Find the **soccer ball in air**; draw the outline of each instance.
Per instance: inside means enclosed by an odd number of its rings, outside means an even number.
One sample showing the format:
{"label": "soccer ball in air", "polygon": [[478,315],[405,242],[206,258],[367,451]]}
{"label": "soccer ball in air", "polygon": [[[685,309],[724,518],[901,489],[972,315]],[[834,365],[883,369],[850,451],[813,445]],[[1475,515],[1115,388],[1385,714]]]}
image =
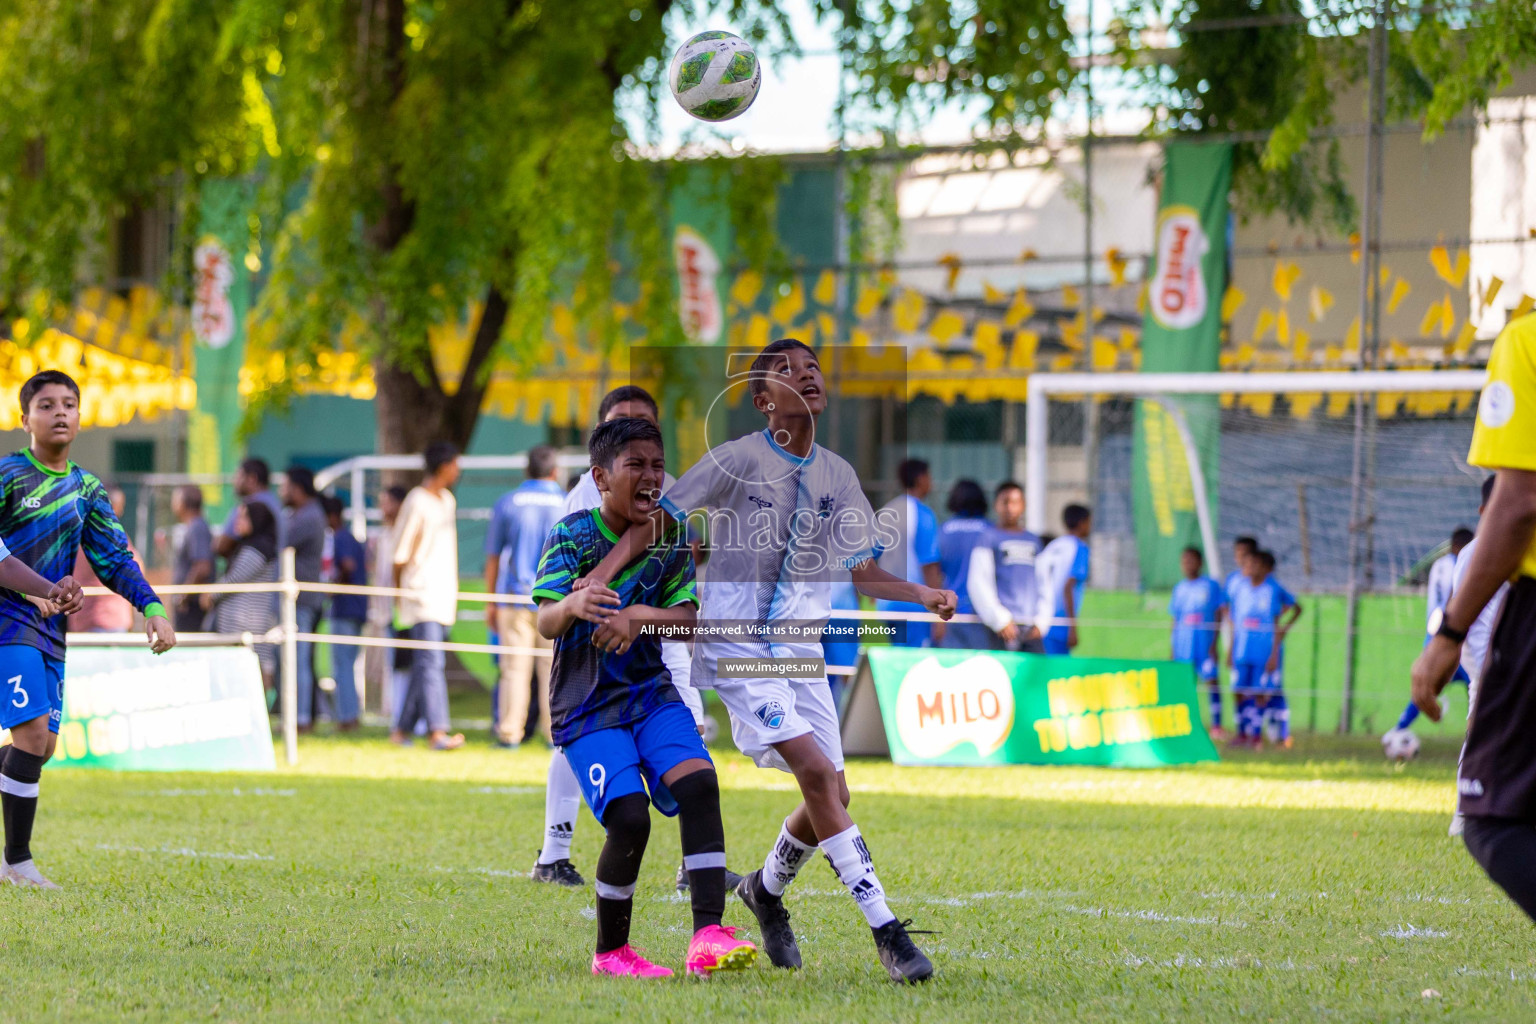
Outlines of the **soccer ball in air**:
{"label": "soccer ball in air", "polygon": [[670,69],[670,84],[674,97],[685,110],[696,118],[712,122],[729,120],[745,112],[755,99],[761,83],[761,69],[756,54],[746,41],[729,32],[713,30],[694,35],[679,48],[672,61]]}
{"label": "soccer ball in air", "polygon": [[1420,740],[1411,730],[1394,728],[1382,737],[1382,746],[1385,755],[1388,759],[1401,762],[1413,759],[1420,751]]}

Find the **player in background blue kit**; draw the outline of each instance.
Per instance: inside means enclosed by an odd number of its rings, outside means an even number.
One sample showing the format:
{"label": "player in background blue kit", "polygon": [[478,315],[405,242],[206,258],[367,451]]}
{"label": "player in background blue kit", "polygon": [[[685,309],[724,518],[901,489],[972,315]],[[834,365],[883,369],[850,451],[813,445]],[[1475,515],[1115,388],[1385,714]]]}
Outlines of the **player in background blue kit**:
{"label": "player in background blue kit", "polygon": [[602,497],[601,507],[564,516],[550,532],[532,589],[539,633],[555,642],[550,689],[552,741],[562,749],[593,813],[604,826],[608,837],[596,866],[597,939],[592,974],[661,978],[673,972],[646,960],[628,944],[634,890],[650,829],[649,802],[668,816],[679,815],[684,865],[689,874],[694,933],[685,965],[695,975],[747,967],[755,960],[756,948],[721,925],[725,901],[725,847],[717,776],[699,732],[663,661],[661,639],[639,634],[641,625],[692,627],[698,607],[693,558],[683,528],[674,529],[658,549],[626,564],[608,586],[573,587],[609,553],[632,522],[643,522],[657,506],[666,469],[661,434],[655,425],[643,419],[615,419],[598,425],[589,442],[594,481]]}
{"label": "player in background blue kit", "polygon": [[1285,749],[1290,747],[1288,706],[1283,689],[1282,654],[1285,635],[1302,613],[1294,597],[1271,576],[1276,561],[1271,553],[1259,549],[1247,558],[1248,577],[1234,585],[1230,608],[1234,626],[1232,688],[1237,706],[1238,742],[1262,746],[1264,720],[1271,719],[1277,728],[1276,739]]}
{"label": "player in background blue kit", "polygon": [[994,497],[995,526],[986,532],[972,552],[968,572],[967,589],[976,613],[988,628],[992,649],[1042,654],[1040,632],[1033,623],[1038,611],[1036,560],[1043,547],[1037,536],[1022,527],[1026,499],[1021,486],[1010,480],[997,485]]}
{"label": "player in background blue kit", "polygon": [[1168,610],[1173,619],[1171,650],[1173,660],[1191,663],[1201,684],[1208,691],[1212,724],[1211,735],[1218,741],[1225,738],[1222,722],[1222,699],[1219,683],[1217,648],[1222,610],[1228,603],[1225,589],[1214,579],[1205,574],[1203,554],[1197,547],[1187,547],[1181,555],[1181,567],[1185,577],[1174,587]]}
{"label": "player in background blue kit", "polygon": [[1050,542],[1036,559],[1037,585],[1039,589],[1039,613],[1037,624],[1045,627],[1042,637],[1044,654],[1069,655],[1078,642],[1076,622],[1090,568],[1090,554],[1087,540],[1091,532],[1092,518],[1090,510],[1082,505],[1071,504],[1064,508],[1062,518],[1065,534]]}
{"label": "player in background blue kit", "polygon": [[[1428,574],[1426,610],[1426,633],[1424,646],[1429,646],[1454,587],[1457,557],[1475,537],[1471,529],[1459,526],[1452,534],[1448,553],[1440,557],[1432,564]],[[1392,732],[1409,728],[1420,714],[1419,708],[1410,700]],[[1470,677],[1459,663],[1450,681],[1465,684],[1469,683]]]}
{"label": "player in background blue kit", "polygon": [[[956,612],[963,615],[974,614],[974,608],[968,593],[968,576],[972,553],[992,528],[987,519],[988,505],[984,491],[975,480],[961,479],[952,486],[946,506],[952,516],[939,529],[938,547],[944,588],[957,594]],[[983,623],[941,623],[932,627],[937,646],[956,649],[986,650],[991,648],[991,633]]]}
{"label": "player in background blue kit", "polygon": [[[79,387],[66,373],[49,370],[34,375],[19,390],[23,429],[31,436],[30,447],[0,459],[0,534],[14,557],[1,562],[20,561],[44,578],[66,579],[81,550],[103,584],[126,599],[145,616],[150,647],[158,655],[175,645],[174,631],[165,609],[139,570],[103,483],[71,462],[68,451],[79,430]],[[0,591],[0,678],[9,688],[0,691],[0,728],[10,729],[12,742],[0,761],[0,807],[3,811],[5,846],[0,878],[16,885],[59,888],[36,870],[30,848],[42,769],[55,750],[63,706],[65,619],[60,605],[37,601],[10,591]]]}

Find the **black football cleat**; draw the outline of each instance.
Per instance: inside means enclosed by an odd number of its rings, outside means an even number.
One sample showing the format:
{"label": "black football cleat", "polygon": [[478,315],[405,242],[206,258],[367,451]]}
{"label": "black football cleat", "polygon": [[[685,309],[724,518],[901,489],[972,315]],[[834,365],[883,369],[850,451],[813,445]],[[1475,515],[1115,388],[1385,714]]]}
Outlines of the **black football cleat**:
{"label": "black football cleat", "polygon": [[[872,930],[880,961],[894,982],[913,984],[928,980],[934,973],[933,963],[911,940],[908,926],[912,923],[910,919],[906,921],[893,920]],[[933,934],[930,932],[916,931],[917,934]]]}
{"label": "black football cleat", "polygon": [[549,864],[535,864],[529,875],[533,881],[551,883],[568,887],[582,887],[587,884],[585,879],[577,870],[569,859],[561,859]]}
{"label": "black football cleat", "polygon": [[782,899],[767,892],[761,882],[761,868],[742,878],[734,890],[757,919],[763,949],[774,967],[798,969],[802,966],[801,956],[790,922],[790,918]]}

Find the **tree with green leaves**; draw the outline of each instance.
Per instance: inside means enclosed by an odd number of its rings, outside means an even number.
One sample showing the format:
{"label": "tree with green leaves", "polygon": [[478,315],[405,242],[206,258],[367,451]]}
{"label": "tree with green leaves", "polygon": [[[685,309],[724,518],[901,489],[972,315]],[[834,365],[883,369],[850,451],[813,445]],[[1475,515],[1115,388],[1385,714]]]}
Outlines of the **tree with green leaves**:
{"label": "tree with green leaves", "polygon": [[[469,442],[493,367],[537,368],[551,303],[571,299],[584,335],[602,351],[638,329],[650,345],[680,342],[665,205],[669,169],[650,159],[620,107],[667,103],[668,24],[709,16],[744,33],[767,58],[796,49],[791,22],[770,0],[631,0],[97,0],[89,5],[17,0],[0,20],[0,60],[11,86],[0,92],[0,321],[65,300],[80,281],[110,277],[98,258],[112,216],[170,193],[189,220],[202,178],[246,176],[258,183],[253,253],[270,271],[256,314],[271,324],[291,365],[312,360],[353,324],[375,368],[379,451],[408,452],[437,437]],[[979,129],[991,135],[1037,129],[1073,78],[1063,0],[812,0],[814,15],[835,25],[845,47],[852,113],[867,127],[891,129],[951,99],[979,100]],[[729,173],[737,236],[763,239],[774,209],[763,175]],[[461,367],[437,368],[429,351],[427,327],[463,317],[471,307],[480,311]],[[612,312],[622,294],[639,325],[625,328]],[[171,273],[185,275],[189,253],[181,252]]]}

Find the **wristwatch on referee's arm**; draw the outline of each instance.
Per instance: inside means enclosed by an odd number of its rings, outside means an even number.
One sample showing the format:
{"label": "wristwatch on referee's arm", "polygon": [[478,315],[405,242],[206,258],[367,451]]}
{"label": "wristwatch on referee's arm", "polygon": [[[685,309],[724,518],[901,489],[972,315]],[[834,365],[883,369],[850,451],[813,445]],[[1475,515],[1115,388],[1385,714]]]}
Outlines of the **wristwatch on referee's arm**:
{"label": "wristwatch on referee's arm", "polygon": [[1434,612],[1429,624],[1433,635],[1445,638],[1458,645],[1464,643],[1467,634],[1465,630],[1459,630],[1452,627],[1446,620],[1443,609],[1438,609]]}

